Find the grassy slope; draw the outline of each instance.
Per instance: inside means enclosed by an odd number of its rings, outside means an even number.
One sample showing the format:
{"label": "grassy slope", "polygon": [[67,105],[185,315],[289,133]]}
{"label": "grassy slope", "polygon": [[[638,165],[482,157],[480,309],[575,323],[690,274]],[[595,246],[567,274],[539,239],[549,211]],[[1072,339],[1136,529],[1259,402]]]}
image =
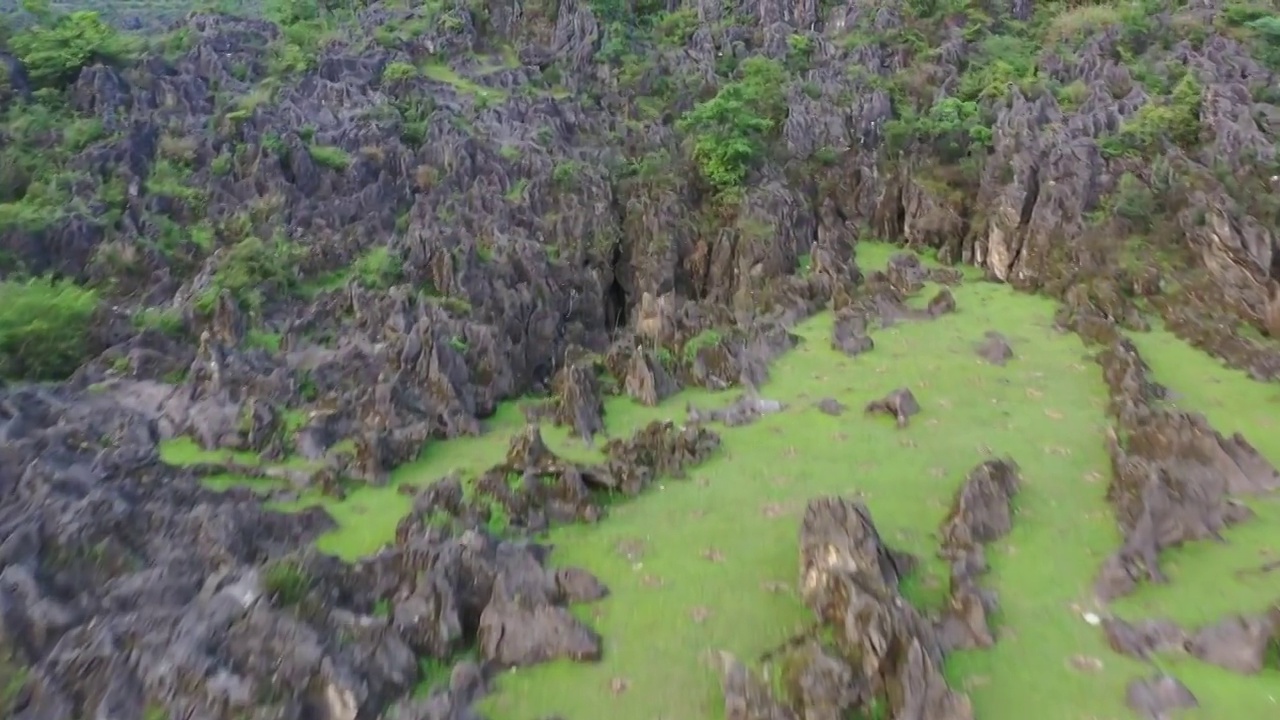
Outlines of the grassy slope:
{"label": "grassy slope", "polygon": [[[534,717],[553,712],[588,718],[606,706],[618,719],[723,717],[715,678],[699,659],[707,649],[728,649],[750,659],[789,637],[812,617],[793,595],[768,592],[769,582],[795,585],[798,521],[808,497],[825,493],[863,493],[888,541],[924,556],[933,554],[933,533],[964,474],[990,452],[1013,455],[1029,480],[1014,535],[993,552],[994,580],[1004,593],[1004,622],[1014,628],[995,652],[961,657],[952,664],[955,676],[967,678],[980,718],[1023,718],[1027,707],[1045,708],[1045,719],[1081,717],[1078,710],[1048,711],[1048,698],[1095,697],[1094,712],[1119,714],[1123,679],[1074,673],[1065,665],[1071,654],[1104,652],[1100,637],[1070,606],[1087,598],[1092,570],[1117,540],[1104,504],[1106,456],[1099,441],[1105,388],[1078,340],[1051,330],[1052,302],[1013,294],[1007,287],[971,282],[956,292],[961,313],[936,324],[907,324],[878,333],[876,351],[850,361],[829,348],[830,316],[819,316],[800,328],[806,345],[779,362],[766,395],[794,403],[790,412],[726,435],[726,453],[685,483],[618,509],[601,529],[568,528],[554,533],[559,561],[588,566],[616,590],[596,622],[608,642],[606,659],[598,668],[555,666],[512,673],[488,708],[496,718]],[[913,388],[924,409],[908,429],[899,432],[887,418],[866,418],[859,410],[864,403],[904,384]],[[981,363],[971,348],[989,328],[1009,335],[1020,357],[1003,369]],[[642,538],[650,550],[639,570],[617,556],[613,546],[631,538]],[[823,395],[832,395],[852,408],[841,418],[826,417],[810,405]],[[936,563],[915,585],[920,590],[945,584]],[[860,260],[867,268],[882,264],[886,253],[860,246]],[[725,561],[714,565],[701,556],[708,545],[722,549]],[[630,681],[627,693],[613,697],[613,677]],[[647,573],[665,579],[665,587],[646,587]],[[700,607],[712,613],[702,624]]]}
{"label": "grassy slope", "polygon": [[[994,650],[957,655],[947,670],[971,695],[982,720],[1021,720],[1030,706],[1042,720],[1130,717],[1123,707],[1124,684],[1143,668],[1110,653],[1099,631],[1082,622],[1095,569],[1119,540],[1104,497],[1108,464],[1103,446],[1105,388],[1079,340],[1051,329],[1052,301],[1015,294],[1005,286],[971,282],[956,290],[960,313],[934,323],[908,324],[878,332],[875,352],[849,360],[829,348],[830,315],[820,315],[798,328],[806,343],[777,363],[764,395],[792,403],[790,410],[750,427],[724,430],[725,451],[683,481],[670,481],[644,498],[616,507],[603,525],[560,528],[551,534],[558,562],[583,566],[598,574],[615,592],[609,600],[582,611],[606,637],[606,660],[595,666],[556,664],[508,673],[484,709],[494,718],[528,718],[557,713],[573,719],[598,716],[605,709],[620,720],[723,717],[716,679],[701,660],[707,650],[726,649],[752,659],[804,627],[812,617],[790,592],[796,577],[798,521],[808,498],[825,493],[863,493],[889,542],[927,557],[935,546],[932,535],[964,473],[989,453],[1012,455],[1022,466],[1027,482],[1013,534],[992,551],[992,581],[1002,597],[1001,640]],[[1193,623],[1231,611],[1247,611],[1280,594],[1280,574],[1239,581],[1232,571],[1259,562],[1259,550],[1277,544],[1280,505],[1258,505],[1264,520],[1231,532],[1231,546],[1198,545],[1167,556],[1173,587],[1145,589],[1117,608],[1125,615],[1165,614]],[[1280,439],[1260,433],[1278,392],[1220,367],[1165,333],[1138,337],[1159,378],[1183,393],[1182,403],[1205,411],[1223,431],[1241,430],[1279,463]],[[326,503],[342,527],[320,541],[322,549],[351,559],[387,543],[410,501],[390,488],[358,489],[343,503]],[[421,460],[396,472],[393,484],[427,482],[452,470],[475,471],[498,459],[521,418],[508,407],[488,423],[486,437],[430,445]],[[1201,717],[1263,717],[1277,711],[1265,688],[1280,679],[1280,672],[1249,680],[1187,662],[1179,673],[1202,701]],[[913,388],[924,410],[907,430],[898,431],[889,419],[863,417],[860,405],[904,384]],[[682,418],[684,402],[710,396],[685,394],[655,409],[616,399],[607,405],[611,433],[624,434],[651,418]],[[990,328],[1010,336],[1018,357],[1004,369],[979,362],[971,347]],[[928,603],[945,591],[942,568],[933,562],[911,584],[912,595]],[[595,454],[559,430],[547,430],[551,447],[584,460]],[[841,418],[822,415],[811,404],[832,395],[851,407]],[[883,265],[890,248],[861,245],[859,258],[866,268]],[[1078,671],[1074,657],[1101,658],[1104,672]]]}

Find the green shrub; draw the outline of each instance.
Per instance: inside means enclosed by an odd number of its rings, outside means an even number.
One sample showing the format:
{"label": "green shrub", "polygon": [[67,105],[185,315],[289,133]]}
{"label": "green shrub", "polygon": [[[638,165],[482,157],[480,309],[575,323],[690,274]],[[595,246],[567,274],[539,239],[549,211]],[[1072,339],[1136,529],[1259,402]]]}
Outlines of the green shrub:
{"label": "green shrub", "polygon": [[220,259],[208,286],[195,298],[195,306],[198,312],[212,313],[223,290],[227,290],[242,308],[251,312],[258,311],[269,293],[291,292],[299,286],[295,269],[302,255],[302,248],[296,244],[278,238],[269,244],[256,237],[249,237],[228,248]]}
{"label": "green shrub", "polygon": [[312,587],[313,582],[306,569],[296,562],[289,560],[280,560],[270,564],[264,569],[263,578],[264,589],[269,597],[277,606],[284,607],[295,605],[303,600]]}
{"label": "green shrub", "polygon": [[956,162],[976,151],[986,148],[992,142],[993,134],[977,103],[953,97],[947,97],[938,101],[922,116],[907,114],[886,124],[885,131],[890,146],[899,149],[905,149],[911,142],[917,142],[930,146],[945,162]]}
{"label": "green shrub", "polygon": [[68,280],[38,278],[25,281],[12,280],[0,282],[0,376],[16,379],[37,380],[59,380],[71,375],[86,358],[91,321],[98,302],[97,294]]}
{"label": "green shrub", "polygon": [[1038,46],[1030,41],[1011,36],[992,36],[984,39],[980,45],[978,57],[970,61],[969,68],[961,77],[955,96],[967,101],[1005,97],[1013,87],[1029,88],[1035,81],[1036,74]]}
{"label": "green shrub", "polygon": [[136,55],[140,46],[137,40],[120,32],[102,20],[98,13],[90,11],[79,11],[60,15],[49,10],[47,3],[26,3],[30,12],[37,17],[37,23],[13,35],[9,42],[10,49],[24,64],[33,83],[47,87],[60,87],[75,81],[81,69],[95,63],[118,63]]}
{"label": "green shrub", "polygon": [[392,254],[388,248],[380,247],[372,250],[358,259],[354,264],[353,270],[357,281],[363,286],[369,289],[386,289],[402,278],[402,264],[400,258]]}
{"label": "green shrub", "polygon": [[1114,198],[1114,211],[1116,216],[1128,222],[1137,230],[1143,232],[1150,230],[1153,219],[1159,211],[1158,202],[1154,192],[1133,175],[1128,172],[1120,177]]}
{"label": "green shrub", "polygon": [[340,172],[345,171],[350,164],[351,158],[345,151],[338,147],[318,145],[311,145],[307,147],[313,160],[320,165]]}
{"label": "green shrub", "polygon": [[414,65],[404,62],[391,62],[383,69],[382,76],[382,82],[396,82],[411,79],[418,76],[418,70]]}
{"label": "green shrub", "polygon": [[787,61],[787,66],[794,71],[801,72],[809,68],[814,48],[813,39],[805,35],[793,34],[787,37],[788,46]]}
{"label": "green shrub", "polygon": [[213,174],[219,176],[225,176],[230,174],[232,170],[234,157],[224,150],[210,162],[210,169]]}
{"label": "green shrub", "polygon": [[1201,130],[1200,112],[1202,103],[1203,87],[1192,73],[1188,73],[1177,83],[1169,99],[1164,102],[1151,101],[1144,105],[1129,119],[1124,122],[1116,136],[1105,139],[1099,144],[1105,155],[1115,156],[1119,155],[1144,156],[1158,151],[1162,144],[1171,143],[1186,148],[1191,148],[1198,144]]}
{"label": "green shrub", "polygon": [[143,309],[134,315],[132,323],[138,330],[154,330],[173,337],[181,337],[184,333],[184,321],[181,313],[175,309],[167,308],[152,307]]}
{"label": "green shrub", "polygon": [[659,44],[666,47],[683,48],[698,28],[699,22],[696,9],[690,8],[682,8],[673,12],[660,14],[655,23],[655,34]]}
{"label": "green shrub", "polygon": [[1274,14],[1257,18],[1247,23],[1246,27],[1255,33],[1255,48],[1258,58],[1275,69],[1280,69],[1280,15]]}
{"label": "green shrub", "polygon": [[784,89],[787,76],[783,67],[776,61],[761,57],[753,57],[741,62],[739,79],[724,85],[714,97],[697,105],[679,120],[678,126],[694,139],[693,153],[705,179],[721,191],[739,187],[765,151],[765,140],[786,118],[786,107]]}

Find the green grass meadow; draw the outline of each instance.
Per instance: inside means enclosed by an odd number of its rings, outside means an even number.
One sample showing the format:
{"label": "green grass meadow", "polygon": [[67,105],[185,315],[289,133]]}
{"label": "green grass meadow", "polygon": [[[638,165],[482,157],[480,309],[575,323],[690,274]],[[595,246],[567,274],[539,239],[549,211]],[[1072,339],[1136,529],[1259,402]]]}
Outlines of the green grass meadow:
{"label": "green grass meadow", "polygon": [[[588,568],[612,589],[609,599],[577,609],[606,639],[605,659],[596,665],[558,663],[506,672],[481,710],[497,720],[522,720],[556,714],[575,720],[607,715],[614,720],[713,720],[724,716],[718,681],[706,660],[709,651],[727,650],[750,661],[807,627],[812,619],[795,594],[800,520],[808,498],[828,494],[862,495],[887,542],[929,560],[908,584],[911,599],[930,606],[945,593],[945,570],[933,557],[936,529],[968,470],[988,457],[1008,455],[1021,466],[1025,481],[1011,535],[988,550],[993,570],[986,580],[1001,596],[995,648],[952,655],[946,670],[955,685],[969,693],[981,720],[1117,720],[1133,716],[1123,705],[1126,682],[1149,669],[1111,653],[1099,628],[1086,624],[1081,613],[1095,610],[1091,587],[1096,570],[1121,539],[1104,497],[1109,469],[1104,445],[1106,392],[1099,369],[1077,337],[1053,329],[1054,302],[974,279],[953,290],[960,310],[933,322],[906,323],[875,332],[876,350],[851,359],[830,348],[831,314],[820,314],[796,328],[804,343],[776,363],[762,395],[789,404],[785,411],[743,428],[717,428],[725,440],[721,452],[682,480],[665,480],[645,496],[614,506],[601,525],[556,528],[544,539],[556,546],[554,562]],[[1111,608],[1125,617],[1164,616],[1192,624],[1213,621],[1225,613],[1254,611],[1280,596],[1280,573],[1237,578],[1236,570],[1258,565],[1280,549],[1280,500],[1259,500],[1257,521],[1228,532],[1229,544],[1201,543],[1165,554],[1171,585],[1145,588]],[[498,461],[523,420],[512,406],[486,422],[484,437],[429,444],[420,460],[397,470],[390,488],[358,488],[344,502],[324,502],[340,527],[319,541],[321,550],[351,559],[389,543],[411,500],[395,491],[403,483],[425,484],[454,470],[473,474]],[[1241,431],[1274,463],[1280,463],[1280,385],[1257,383],[1156,330],[1135,338],[1158,379],[1181,394],[1177,404],[1204,412],[1223,433]],[[1280,671],[1244,679],[1190,660],[1165,662],[1194,692],[1203,706],[1185,718],[1280,718]],[[644,408],[622,397],[607,401],[609,434],[622,437],[652,419],[683,420],[686,402],[726,403],[735,395],[698,392],[673,397],[658,408]],[[884,416],[865,416],[861,406],[899,387],[910,387],[923,409],[904,430]],[[989,329],[1009,337],[1016,356],[1003,368],[981,361],[973,349]],[[596,454],[557,428],[543,431],[552,449],[586,461]],[[858,257],[864,268],[883,266],[893,248],[863,244]],[[814,403],[831,396],[849,407],[838,418],[822,414]]]}

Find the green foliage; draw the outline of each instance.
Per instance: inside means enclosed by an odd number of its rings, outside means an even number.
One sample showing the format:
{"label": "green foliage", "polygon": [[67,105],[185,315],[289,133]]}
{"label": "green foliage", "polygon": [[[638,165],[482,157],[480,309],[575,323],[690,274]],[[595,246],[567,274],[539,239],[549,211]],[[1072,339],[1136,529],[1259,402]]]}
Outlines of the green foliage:
{"label": "green foliage", "polygon": [[312,579],[303,567],[296,562],[287,560],[281,560],[270,564],[264,569],[263,580],[264,589],[273,602],[279,606],[284,607],[295,605],[302,601],[310,590],[312,585]]}
{"label": "green foliage", "polygon": [[765,153],[765,139],[784,121],[787,113],[784,91],[787,75],[783,67],[776,61],[762,57],[751,57],[741,63],[738,79],[723,85],[714,97],[697,105],[679,120],[678,127],[693,138],[693,154],[706,180],[722,192],[741,186],[750,170]]}
{"label": "green foliage", "polygon": [[181,313],[175,309],[167,308],[145,308],[134,315],[132,323],[138,330],[154,330],[173,337],[181,337],[184,332],[184,321]]}
{"label": "green foliage", "polygon": [[714,347],[722,342],[722,337],[716,330],[705,330],[687,341],[683,348],[683,355],[686,362],[693,362],[702,350]]}
{"label": "green foliage", "polygon": [[801,72],[809,68],[814,47],[813,39],[808,36],[799,34],[793,34],[787,37],[788,46],[787,63],[788,68],[797,72]]}
{"label": "green foliage", "polygon": [[351,162],[351,158],[345,151],[338,147],[312,144],[308,146],[309,154],[317,164],[339,172],[345,171]]}
{"label": "green foliage", "polygon": [[10,48],[24,64],[33,83],[46,87],[61,87],[73,82],[78,76],[81,69],[95,63],[118,63],[136,55],[140,46],[137,40],[118,31],[102,20],[97,12],[81,11],[64,14],[49,13],[46,6],[35,13],[38,23],[13,35],[9,42]]}
{"label": "green foliage", "polygon": [[29,670],[12,655],[12,651],[0,649],[0,679],[0,703],[0,716],[7,717],[16,716],[18,709],[17,704],[22,690],[29,678]]}
{"label": "green foliage", "polygon": [[203,214],[207,199],[204,189],[191,183],[192,172],[188,168],[168,160],[160,159],[152,167],[147,180],[148,191],[152,194],[166,197],[179,201],[192,213]]}
{"label": "green foliage", "polygon": [[1100,143],[1103,153],[1109,156],[1129,155],[1137,157],[1148,156],[1157,152],[1164,143],[1171,143],[1187,149],[1198,144],[1201,128],[1200,112],[1203,94],[1203,87],[1192,73],[1186,73],[1175,87],[1169,99],[1164,102],[1152,101],[1141,107],[1132,117],[1123,123],[1117,135],[1103,139]]}
{"label": "green foliage", "polygon": [[226,176],[230,174],[233,166],[234,159],[232,155],[224,150],[211,161],[210,165],[210,169],[213,174],[217,176]]}
{"label": "green foliage", "polygon": [[902,117],[886,123],[885,133],[891,147],[902,149],[913,141],[930,146],[946,162],[955,162],[989,146],[992,141],[992,131],[976,101],[965,101],[955,97],[947,97],[937,101],[922,117],[905,112]]}
{"label": "green foliage", "polygon": [[383,83],[389,83],[411,79],[419,75],[418,69],[414,65],[404,62],[391,62],[383,69],[382,78]]}
{"label": "green foliage", "polygon": [[0,377],[33,380],[58,380],[69,376],[85,360],[92,317],[98,303],[97,294],[68,280],[38,278],[25,281],[11,280],[0,282]]}
{"label": "green foliage", "polygon": [[971,101],[1005,97],[1013,87],[1025,88],[1035,81],[1038,46],[1031,41],[1013,36],[987,36],[980,45],[978,57],[971,60],[968,71],[963,74],[955,94],[962,100]]}
{"label": "green foliage", "polygon": [[403,275],[403,267],[400,258],[392,254],[387,247],[379,247],[372,250],[358,259],[353,266],[354,276],[359,284],[369,289],[386,289],[401,279]]}
{"label": "green foliage", "polygon": [[295,25],[334,16],[350,17],[366,3],[361,0],[267,0],[262,6],[263,13],[269,18],[282,26]]}
{"label": "green foliage", "polygon": [[1259,59],[1275,70],[1280,71],[1280,14],[1272,14],[1256,18],[1246,23],[1245,27],[1255,33],[1255,52]]}
{"label": "green foliage", "polygon": [[360,0],[268,0],[263,10],[264,14],[278,24],[282,37],[271,49],[269,69],[273,76],[278,76],[302,73],[313,69],[322,49],[330,42],[344,37],[343,28],[355,22],[356,12],[364,3]]}
{"label": "green foliage", "polygon": [[299,285],[294,267],[302,257],[302,248],[291,242],[278,238],[269,244],[256,237],[249,237],[224,250],[210,279],[210,283],[195,299],[195,309],[206,314],[212,312],[222,291],[226,290],[241,307],[252,312],[259,310],[270,292],[293,292]]}
{"label": "green foliage", "polygon": [[655,21],[655,34],[660,45],[667,47],[683,48],[698,28],[698,19],[696,10],[692,8],[683,8],[674,12],[661,14]]}
{"label": "green foliage", "polygon": [[582,172],[582,168],[581,164],[575,161],[569,160],[557,163],[554,167],[552,173],[552,178],[555,183],[562,187],[570,186],[574,181],[577,175]]}
{"label": "green foliage", "polygon": [[1154,218],[1160,208],[1155,193],[1132,174],[1126,173],[1120,177],[1115,195],[1113,199],[1115,215],[1131,224],[1134,229],[1143,232],[1150,229]]}

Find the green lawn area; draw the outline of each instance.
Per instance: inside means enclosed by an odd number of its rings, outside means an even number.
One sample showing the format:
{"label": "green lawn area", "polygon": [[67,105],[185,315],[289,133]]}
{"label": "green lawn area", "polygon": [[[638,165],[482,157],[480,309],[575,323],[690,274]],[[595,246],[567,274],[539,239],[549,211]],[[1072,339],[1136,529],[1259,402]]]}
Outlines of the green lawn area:
{"label": "green lawn area", "polygon": [[[1111,653],[1100,630],[1083,622],[1096,570],[1120,539],[1105,496],[1109,467],[1104,445],[1106,393],[1099,369],[1077,337],[1052,329],[1053,301],[1014,293],[1005,286],[971,280],[954,291],[960,311],[932,323],[907,323],[875,333],[876,350],[852,360],[829,348],[832,315],[823,313],[797,328],[805,343],[776,363],[764,396],[790,403],[789,409],[746,428],[723,429],[724,449],[683,481],[667,480],[639,499],[613,507],[602,525],[556,528],[546,539],[557,546],[554,562],[590,569],[613,590],[610,598],[580,611],[606,638],[606,658],[596,666],[560,663],[506,673],[481,710],[497,720],[524,720],[558,713],[571,720],[608,716],[617,720],[710,720],[724,717],[717,678],[703,660],[709,650],[729,650],[745,660],[757,657],[811,623],[811,616],[795,596],[799,522],[807,500],[820,494],[862,494],[887,542],[930,559],[936,546],[934,532],[967,470],[991,455],[1010,455],[1025,475],[1013,533],[988,551],[993,569],[987,580],[1001,594],[997,647],[954,655],[946,668],[955,685],[971,694],[977,718],[992,720],[1077,720],[1133,717],[1123,706],[1126,682],[1148,669]],[[1233,571],[1261,562],[1259,552],[1280,545],[1280,503],[1259,501],[1259,521],[1230,531],[1231,545],[1199,544],[1165,556],[1172,585],[1146,588],[1114,607],[1124,617],[1164,615],[1192,623],[1212,620],[1229,611],[1253,611],[1280,595],[1280,573],[1240,580]],[[486,423],[485,437],[430,444],[419,461],[396,471],[391,488],[359,488],[342,503],[325,503],[341,527],[319,541],[323,550],[353,559],[392,540],[396,523],[410,507],[395,485],[428,482],[454,470],[473,473],[499,461],[522,418],[510,406]],[[1222,432],[1242,431],[1274,462],[1280,462],[1280,439],[1267,418],[1280,419],[1280,386],[1253,383],[1161,331],[1136,337],[1157,378],[1183,394],[1178,403],[1204,411]],[[1280,671],[1242,679],[1190,661],[1169,664],[1199,698],[1203,708],[1189,718],[1268,717],[1280,712]],[[652,409],[618,398],[606,403],[609,431],[624,436],[652,418],[683,419],[685,402],[726,402],[733,394],[686,393]],[[912,388],[923,409],[903,431],[883,416],[864,417],[861,406],[902,385]],[[1004,369],[984,363],[972,349],[989,329],[1009,337],[1016,355]],[[932,560],[910,584],[912,598],[929,604],[945,591],[944,570]],[[551,448],[582,460],[595,454],[562,430],[543,428]],[[881,267],[893,249],[861,244],[858,259],[864,268]],[[850,407],[840,418],[823,415],[813,403],[829,395]],[[1099,672],[1080,658],[1101,659]]]}

